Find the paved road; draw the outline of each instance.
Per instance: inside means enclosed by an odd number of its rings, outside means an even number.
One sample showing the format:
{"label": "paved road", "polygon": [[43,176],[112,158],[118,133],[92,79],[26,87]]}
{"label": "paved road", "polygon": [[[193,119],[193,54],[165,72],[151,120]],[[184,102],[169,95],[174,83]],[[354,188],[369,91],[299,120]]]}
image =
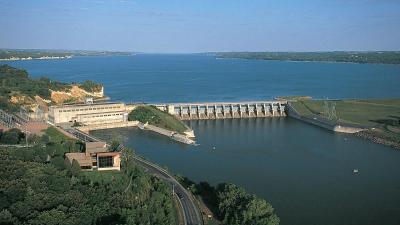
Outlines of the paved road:
{"label": "paved road", "polygon": [[158,177],[165,180],[174,186],[175,193],[178,197],[184,213],[184,221],[186,225],[201,225],[202,221],[200,213],[190,194],[186,190],[177,180],[170,175],[163,169],[158,166],[137,157],[133,158],[137,164],[145,168],[147,172],[157,176]]}
{"label": "paved road", "polygon": [[77,138],[85,142],[97,142],[102,141],[90,135],[76,129],[72,128],[67,128],[69,129],[63,129],[67,132],[73,135]]}
{"label": "paved road", "polygon": [[[145,171],[158,177],[166,181],[174,186],[174,190],[177,196],[182,207],[184,220],[184,225],[202,225],[202,218],[197,206],[191,196],[181,184],[164,169],[156,165],[138,157],[133,158],[137,164],[145,168]],[[86,134],[75,129],[64,129],[69,133],[84,141],[100,141],[100,140],[88,134]]]}

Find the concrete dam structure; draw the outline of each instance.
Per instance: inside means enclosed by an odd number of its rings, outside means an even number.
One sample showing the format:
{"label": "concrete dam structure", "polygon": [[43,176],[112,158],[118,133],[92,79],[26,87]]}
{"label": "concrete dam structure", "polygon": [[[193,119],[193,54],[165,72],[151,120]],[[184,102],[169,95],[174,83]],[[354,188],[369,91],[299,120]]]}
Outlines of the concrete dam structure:
{"label": "concrete dam structure", "polygon": [[156,104],[155,106],[159,109],[177,117],[182,120],[190,120],[213,119],[240,118],[267,117],[277,117],[286,116],[286,111],[287,101],[252,101],[250,102],[223,102],[201,103],[178,103]]}

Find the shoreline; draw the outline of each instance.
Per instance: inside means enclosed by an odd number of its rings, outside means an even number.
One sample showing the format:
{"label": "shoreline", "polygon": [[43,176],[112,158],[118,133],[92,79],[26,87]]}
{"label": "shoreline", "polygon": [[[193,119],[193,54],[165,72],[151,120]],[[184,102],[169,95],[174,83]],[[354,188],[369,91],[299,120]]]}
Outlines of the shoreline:
{"label": "shoreline", "polygon": [[373,134],[369,133],[366,131],[361,131],[359,132],[353,134],[353,135],[359,138],[361,138],[372,142],[378,144],[386,146],[391,148],[395,150],[400,150],[400,143],[397,143],[393,141],[387,140],[384,139]]}
{"label": "shoreline", "polygon": [[400,143],[395,141],[389,140],[370,132],[371,127],[363,126],[359,126],[351,124],[341,124],[337,122],[333,122],[325,120],[316,115],[312,118],[303,115],[298,112],[295,107],[288,103],[287,111],[288,115],[293,118],[309,124],[323,128],[334,132],[350,134],[362,139],[382,145],[387,146],[395,150],[400,150]]}
{"label": "shoreline", "polygon": [[400,66],[400,63],[372,63],[364,62],[366,63],[358,62],[352,62],[338,61],[334,61],[314,60],[316,61],[310,60],[292,60],[286,59],[288,60],[278,59],[271,59],[253,58],[255,59],[236,57],[215,57],[215,59],[220,59],[218,60],[225,59],[233,59],[246,60],[269,61],[288,62],[292,62],[299,63],[303,62],[308,63],[329,63],[352,64],[359,64],[363,65],[367,64],[376,65],[395,65]]}
{"label": "shoreline", "polygon": [[58,59],[70,59],[74,56],[70,55],[66,55],[68,56],[45,56],[37,58],[28,57],[24,58],[15,57],[7,58],[0,59],[0,61],[19,61],[36,60],[41,60]]}

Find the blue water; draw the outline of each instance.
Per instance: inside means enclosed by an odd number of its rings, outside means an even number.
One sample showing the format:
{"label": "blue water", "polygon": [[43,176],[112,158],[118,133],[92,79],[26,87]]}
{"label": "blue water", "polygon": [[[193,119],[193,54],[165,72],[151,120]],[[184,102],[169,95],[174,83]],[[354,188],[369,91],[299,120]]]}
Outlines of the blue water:
{"label": "blue water", "polygon": [[[195,132],[199,146],[190,146],[175,142],[167,137],[136,128],[103,130],[91,132],[104,140],[118,139],[125,142],[125,145],[134,148],[137,153],[159,164],[167,167],[171,171],[188,177],[197,182],[206,181],[214,185],[223,182],[231,182],[244,187],[248,191],[266,199],[271,203],[280,217],[282,225],[308,225],[312,224],[329,225],[374,225],[378,224],[393,225],[400,225],[400,152],[387,147],[366,141],[350,135],[338,134],[288,118],[259,118],[255,119],[236,119],[192,121],[187,123]],[[353,173],[353,169],[358,169],[360,173]]]}
{"label": "blue water", "polygon": [[[166,137],[137,129],[115,129],[93,132],[101,138],[117,136],[141,155],[195,181],[207,181],[213,184],[224,182],[233,182],[266,199],[272,203],[281,219],[282,225],[300,224],[343,225],[370,225],[381,224],[400,225],[400,151],[366,141],[349,135],[337,134],[288,118],[259,118],[253,119],[194,121],[187,123],[195,131],[196,139],[200,146],[189,146],[174,142]],[[116,100],[139,102],[176,102],[256,100],[292,95],[307,95],[317,98],[387,98],[400,97],[400,65],[390,65],[305,62],[267,61],[231,59],[221,59],[200,55],[137,55],[128,57],[77,57],[69,60],[17,61],[7,64],[26,69],[35,77],[46,76],[57,80],[78,82],[88,79],[103,83],[107,95]],[[353,174],[353,169],[360,169],[358,174]]]}
{"label": "blue water", "polygon": [[71,82],[82,81],[88,79],[97,81],[106,85],[105,89],[106,94],[117,100],[140,102],[176,102],[209,101],[250,100],[270,99],[278,96],[301,95],[306,95],[318,98],[377,98],[400,97],[400,65],[353,64],[344,63],[301,62],[225,59],[216,59],[210,56],[198,55],[136,55],[134,56],[106,57],[77,57],[66,60],[54,60],[16,61],[8,63],[14,66],[27,69],[33,76],[46,76],[54,79]]}

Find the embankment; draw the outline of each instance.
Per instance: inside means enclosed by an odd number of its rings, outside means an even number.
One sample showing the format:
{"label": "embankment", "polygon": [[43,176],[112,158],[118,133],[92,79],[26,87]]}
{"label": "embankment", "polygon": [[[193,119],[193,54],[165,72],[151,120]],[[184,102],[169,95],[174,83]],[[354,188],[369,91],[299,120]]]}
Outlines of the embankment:
{"label": "embankment", "polygon": [[180,134],[179,133],[162,128],[153,125],[147,124],[142,124],[138,126],[146,130],[149,130],[169,137],[172,139],[173,139],[182,143],[189,144],[195,144],[195,141],[188,137],[190,136],[186,135]]}
{"label": "embankment", "polygon": [[364,130],[366,131],[362,131],[355,134],[358,137],[371,141],[375,143],[384,145],[400,150],[400,143],[398,142],[389,140],[378,136],[368,130]]}
{"label": "embankment", "polygon": [[335,132],[355,134],[366,129],[364,128],[354,126],[338,124],[326,121],[321,118],[317,117],[310,118],[300,115],[293,106],[292,107],[290,103],[288,103],[287,112],[289,117],[291,117],[310,124],[330,130]]}
{"label": "embankment", "polygon": [[130,127],[134,127],[138,126],[139,122],[140,121],[128,121],[124,122],[107,123],[99,124],[95,124],[76,127],[77,129],[83,132],[88,133],[93,130],[99,130],[117,128]]}

